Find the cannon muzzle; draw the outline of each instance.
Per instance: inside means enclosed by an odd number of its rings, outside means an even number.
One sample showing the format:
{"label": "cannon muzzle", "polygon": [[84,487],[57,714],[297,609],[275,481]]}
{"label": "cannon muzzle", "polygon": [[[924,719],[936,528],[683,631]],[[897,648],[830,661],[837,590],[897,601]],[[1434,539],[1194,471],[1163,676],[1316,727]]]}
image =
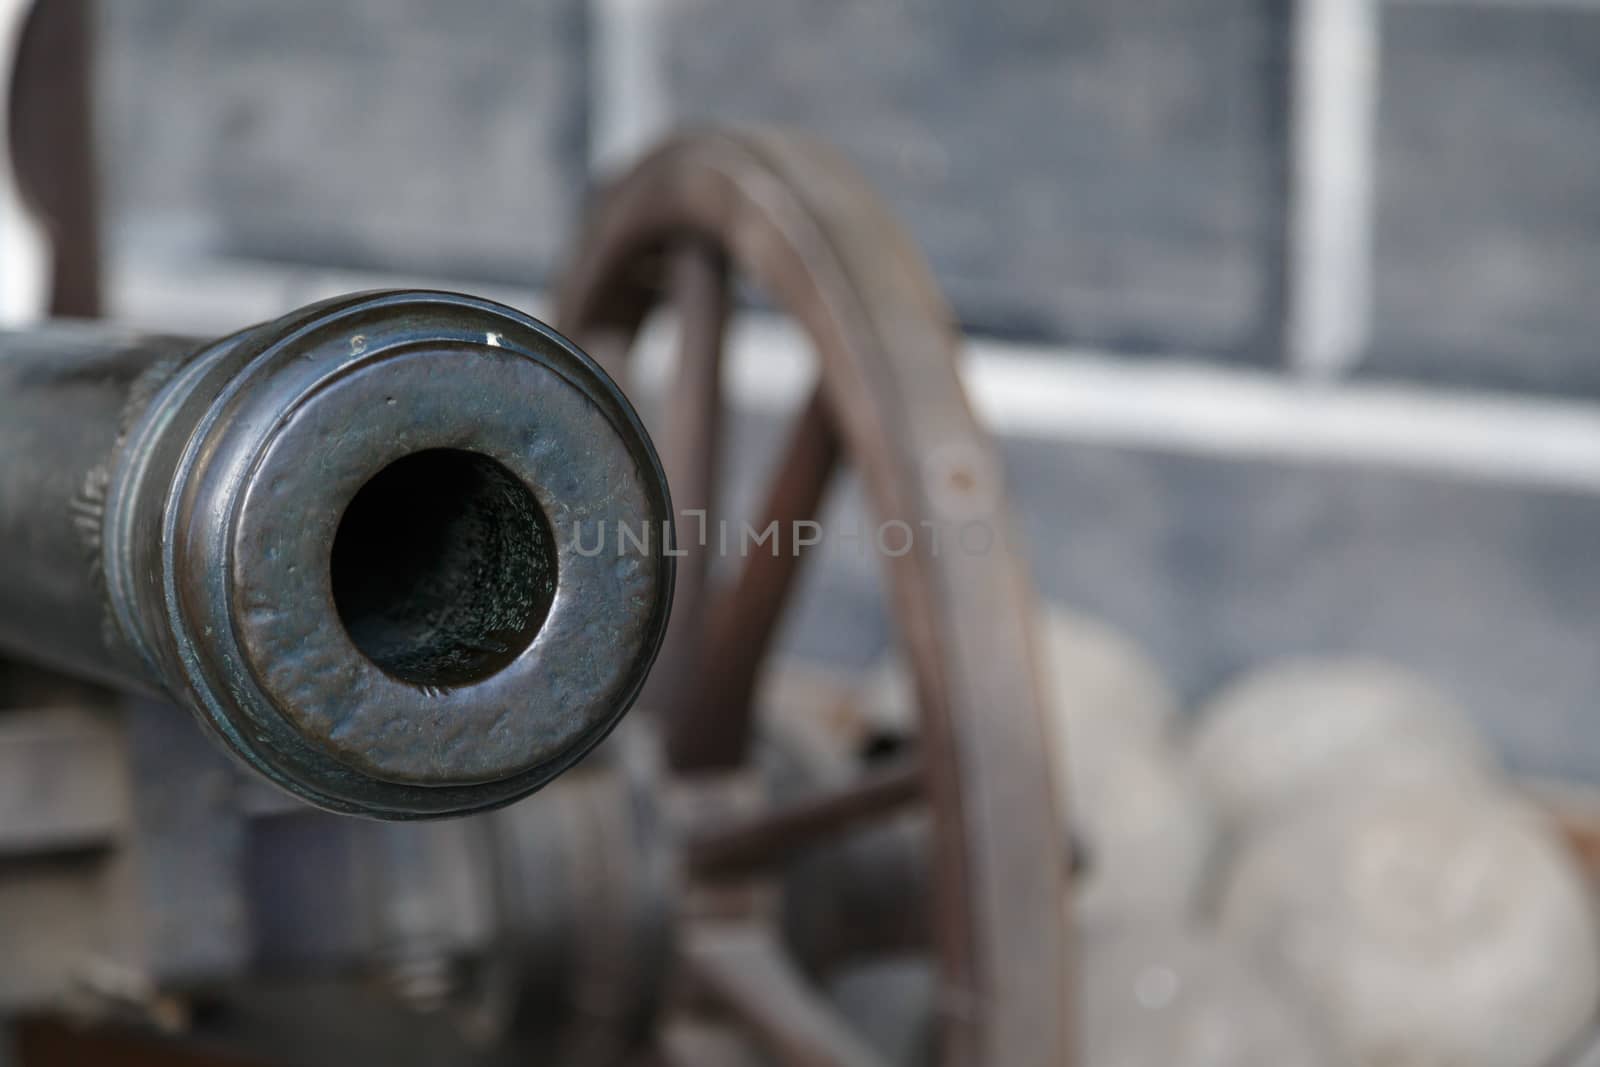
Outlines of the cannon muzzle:
{"label": "cannon muzzle", "polygon": [[188,707],[240,759],[279,785],[326,809],[392,818],[462,814],[523,797],[573,764],[618,722],[642,686],[664,631],[673,585],[669,495],[658,459],[632,407],[594,362],[543,323],[495,303],[441,292],[389,292],[337,298],[211,343],[144,337],[78,324],[0,336],[0,646],[126,688],[163,691]]}

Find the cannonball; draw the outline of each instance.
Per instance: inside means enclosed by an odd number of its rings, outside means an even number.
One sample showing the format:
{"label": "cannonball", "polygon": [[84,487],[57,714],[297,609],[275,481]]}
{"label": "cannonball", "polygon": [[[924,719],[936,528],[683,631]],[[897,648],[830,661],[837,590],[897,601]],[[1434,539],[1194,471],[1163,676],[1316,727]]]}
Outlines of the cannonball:
{"label": "cannonball", "polygon": [[1258,973],[1248,959],[1212,935],[1173,928],[1092,928],[1081,938],[1078,968],[1081,1000],[1078,1021],[1085,1067],[1324,1067],[1341,1062],[1304,1008]]}
{"label": "cannonball", "polygon": [[1158,664],[1128,635],[1101,621],[1054,605],[1043,610],[1038,634],[1041,665],[1047,690],[1058,712],[1064,715],[1069,729],[1115,729],[1166,740],[1175,726],[1179,702]]}
{"label": "cannonball", "polygon": [[1203,710],[1191,741],[1192,766],[1223,820],[1236,827],[1276,816],[1329,789],[1363,789],[1387,782],[1401,783],[1488,773],[1494,762],[1463,712],[1426,681],[1400,668],[1367,659],[1304,659],[1284,662],[1250,674],[1225,689]]}
{"label": "cannonball", "polygon": [[1600,1067],[1600,1034],[1591,1033],[1586,1036],[1568,1062],[1571,1067]]}
{"label": "cannonball", "polygon": [[1069,716],[1066,760],[1070,768],[1067,817],[1082,855],[1080,872],[1073,885],[1074,907],[1079,920],[1090,922],[1183,917],[1195,912],[1208,871],[1215,835],[1206,801],[1180,757],[1161,740],[1073,733]]}
{"label": "cannonball", "polygon": [[1381,1067],[1540,1067],[1572,1040],[1595,1011],[1600,990],[1595,921],[1581,876],[1544,818],[1527,804],[1481,780],[1459,779],[1384,785],[1348,794],[1333,795],[1249,836],[1226,876],[1220,903],[1220,928],[1306,994],[1315,1011],[1360,1064]]}

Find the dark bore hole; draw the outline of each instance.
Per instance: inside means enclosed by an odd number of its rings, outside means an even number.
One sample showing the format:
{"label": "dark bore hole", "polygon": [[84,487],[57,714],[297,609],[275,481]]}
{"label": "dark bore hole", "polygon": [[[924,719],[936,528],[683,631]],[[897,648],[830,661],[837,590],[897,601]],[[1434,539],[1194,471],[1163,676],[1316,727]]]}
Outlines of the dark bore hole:
{"label": "dark bore hole", "polygon": [[367,482],[347,506],[334,541],[331,560],[332,591],[338,612],[354,644],[375,664],[396,679],[423,686],[459,686],[483,680],[511,662],[529,645],[548,613],[557,584],[555,543],[546,517],[529,488],[496,461],[467,451],[440,449],[416,453],[390,464]]}

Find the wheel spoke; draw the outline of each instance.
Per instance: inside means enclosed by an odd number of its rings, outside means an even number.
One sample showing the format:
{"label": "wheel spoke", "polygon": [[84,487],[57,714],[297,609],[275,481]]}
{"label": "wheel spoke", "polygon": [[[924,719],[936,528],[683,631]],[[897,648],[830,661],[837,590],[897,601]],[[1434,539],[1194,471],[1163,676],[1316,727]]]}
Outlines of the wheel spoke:
{"label": "wheel spoke", "polygon": [[695,875],[710,878],[735,876],[759,870],[860,823],[899,811],[922,796],[922,767],[914,761],[900,766],[874,771],[849,785],[741,820],[693,834],[686,845],[688,867]]}
{"label": "wheel spoke", "polygon": [[688,970],[709,995],[742,1020],[785,1067],[885,1067],[883,1060],[856,1036],[849,1025],[799,974],[769,931],[750,923],[707,923],[689,931],[683,951]]}
{"label": "wheel spoke", "polygon": [[667,742],[670,759],[680,769],[700,771],[736,767],[745,755],[750,731],[753,694],[761,666],[803,560],[796,524],[815,519],[838,458],[839,444],[820,386],[797,420],[770,491],[756,535],[772,531],[771,539],[760,544],[740,542],[750,550],[735,585],[707,606],[705,638],[695,684],[679,686],[673,696]]}
{"label": "wheel spoke", "polygon": [[706,588],[710,557],[704,537],[713,510],[722,430],[720,388],[723,340],[729,312],[729,274],[726,258],[718,249],[703,242],[689,241],[676,248],[669,265],[669,286],[679,319],[679,356],[677,370],[665,405],[663,439],[664,467],[672,490],[677,546],[684,554],[678,558],[672,621],[645,696],[647,704],[660,704],[692,682],[705,637]]}

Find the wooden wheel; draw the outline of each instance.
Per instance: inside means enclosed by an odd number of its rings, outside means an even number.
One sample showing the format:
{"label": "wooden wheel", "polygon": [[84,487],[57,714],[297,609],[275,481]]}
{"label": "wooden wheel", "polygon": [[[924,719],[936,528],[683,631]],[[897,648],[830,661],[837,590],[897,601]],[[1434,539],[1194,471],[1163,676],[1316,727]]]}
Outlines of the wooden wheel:
{"label": "wooden wheel", "polygon": [[[1058,1067],[1069,1062],[1066,877],[1033,654],[1030,592],[1011,533],[997,455],[971,414],[956,374],[960,335],[921,255],[883,203],[836,153],[810,140],[767,132],[700,132],[672,139],[606,191],[592,217],[558,299],[559,328],[616,371],[653,306],[670,300],[679,316],[681,352],[661,444],[680,522],[679,582],[673,626],[647,703],[658,712],[669,774],[689,802],[685,869],[693,884],[714,887],[758,874],[795,848],[920,803],[931,811],[939,1061],[945,1067]],[[878,522],[893,525],[882,558],[891,607],[916,678],[922,722],[915,762],[871,773],[831,794],[789,808],[738,811],[723,799],[750,759],[754,694],[766,655],[804,559],[793,524],[816,518],[833,474],[846,461],[858,467]],[[752,552],[729,584],[709,582],[709,552],[682,535],[684,513],[703,508],[715,517],[722,349],[735,270],[760,289],[808,335],[818,355],[819,381],[792,427],[755,528],[778,522],[777,550]],[[691,987],[740,1019],[778,1061],[795,1067],[879,1062],[800,975],[758,909],[694,908],[679,933],[679,961]],[[934,529],[981,531],[958,543],[918,535]]]}

